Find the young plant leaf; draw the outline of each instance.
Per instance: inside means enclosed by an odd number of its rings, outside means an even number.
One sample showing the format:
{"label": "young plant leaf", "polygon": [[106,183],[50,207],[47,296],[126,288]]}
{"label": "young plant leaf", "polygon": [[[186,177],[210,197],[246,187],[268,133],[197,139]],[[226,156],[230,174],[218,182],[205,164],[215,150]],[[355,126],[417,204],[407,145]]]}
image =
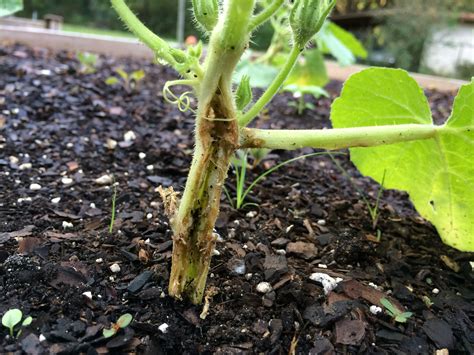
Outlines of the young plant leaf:
{"label": "young plant leaf", "polygon": [[109,85],[114,85],[118,83],[119,81],[120,80],[116,77],[113,76],[109,77],[105,80],[105,82],[108,86]]}
{"label": "young plant leaf", "polygon": [[285,84],[288,86],[293,85],[299,87],[301,92],[307,87],[324,87],[329,82],[329,78],[326,69],[322,53],[316,49],[305,51],[305,55],[300,58],[291,73]]}
{"label": "young plant leaf", "polygon": [[135,82],[137,82],[141,80],[145,77],[145,72],[142,70],[138,70],[133,72],[130,74],[130,79],[135,80]]}
{"label": "young plant leaf", "polygon": [[113,336],[117,333],[117,330],[115,328],[111,328],[109,329],[103,329],[103,337],[105,338],[109,338]]}
{"label": "young plant leaf", "polygon": [[10,335],[13,336],[13,329],[16,325],[20,323],[22,318],[22,312],[18,309],[10,309],[3,315],[2,320],[2,325],[3,325],[10,330]]}
{"label": "young plant leaf", "polygon": [[31,316],[29,316],[23,320],[22,325],[24,327],[25,327],[31,324],[33,319]]}
{"label": "young plant leaf", "polygon": [[131,322],[133,320],[133,316],[131,314],[127,313],[119,317],[119,318],[116,323],[121,329],[126,328]]}
{"label": "young plant leaf", "polygon": [[[474,251],[474,160],[474,93],[474,81],[461,88],[455,100],[452,114],[444,126],[437,126],[432,138],[428,139],[367,148],[350,148],[352,161],[363,174],[371,177],[380,183],[385,173],[385,188],[407,191],[418,212],[435,226],[444,242],[457,249],[467,251]],[[421,88],[405,71],[396,69],[372,68],[353,75],[345,84],[341,96],[333,104],[331,117],[334,128],[410,124],[433,125],[429,104]]]}

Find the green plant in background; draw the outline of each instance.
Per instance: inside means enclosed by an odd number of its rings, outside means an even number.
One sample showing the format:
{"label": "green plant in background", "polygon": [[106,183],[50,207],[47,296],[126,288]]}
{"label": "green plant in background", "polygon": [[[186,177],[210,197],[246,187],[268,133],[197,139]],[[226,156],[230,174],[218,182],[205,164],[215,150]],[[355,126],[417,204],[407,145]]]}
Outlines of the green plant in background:
{"label": "green plant in background", "polygon": [[21,0],[0,0],[0,17],[8,16],[13,14],[23,9],[23,1]]}
{"label": "green plant in background", "polygon": [[91,74],[96,72],[96,68],[98,60],[98,55],[92,53],[86,52],[78,52],[76,56],[77,60],[80,62],[81,66],[80,71],[85,74]]}
{"label": "green plant in background", "polygon": [[[329,96],[323,88],[329,81],[323,55],[328,54],[332,56],[343,66],[353,64],[357,58],[367,58],[367,52],[360,41],[353,35],[331,21],[327,20],[323,23],[319,24],[320,28],[318,35],[313,38],[315,48],[308,50],[301,54],[291,74],[282,87],[283,90],[292,92],[296,101],[289,104],[296,107],[299,115],[306,109],[312,109],[315,107],[310,103],[305,101],[305,94],[310,95],[317,99],[322,96]],[[253,60],[249,56],[238,65],[236,73],[236,81],[244,75],[251,75],[253,86],[264,88],[268,87],[279,68],[283,66],[291,49],[290,45],[292,33],[289,26],[289,19],[287,15],[291,8],[291,4],[278,0],[262,0],[260,6],[267,10],[279,4],[280,8],[270,20],[274,31],[271,43],[265,54]]]}
{"label": "green plant in background", "polygon": [[385,308],[388,314],[393,318],[395,322],[402,323],[406,323],[407,321],[413,314],[412,312],[402,312],[387,299],[383,297],[380,301],[380,302]]}
{"label": "green plant in background", "polygon": [[127,92],[131,92],[137,88],[139,82],[145,78],[145,73],[142,69],[138,70],[128,73],[122,68],[117,68],[113,71],[119,76],[111,76],[106,79],[105,82],[108,85],[112,85],[121,84]]}
{"label": "green plant in background", "polygon": [[132,314],[127,313],[120,316],[116,323],[112,323],[112,324],[111,328],[107,329],[103,329],[103,337],[105,338],[109,338],[113,336],[121,329],[123,329],[129,326],[133,319],[133,318]]}
{"label": "green plant in background", "polygon": [[[284,84],[308,43],[322,27],[327,16],[335,4],[335,0],[297,0],[282,8],[282,0],[275,0],[259,11],[256,6],[265,2],[254,0],[196,0],[193,4],[196,20],[209,38],[209,44],[205,56],[199,45],[182,50],[175,48],[144,26],[122,0],[110,0],[113,6],[123,21],[140,40],[152,49],[160,63],[165,63],[175,69],[181,78],[168,82],[165,88],[169,93],[175,85],[191,87],[185,96],[181,95],[175,103],[183,110],[192,109],[184,103],[186,97],[195,96],[197,104],[194,155],[185,188],[180,200],[172,187],[161,192],[174,236],[169,294],[177,299],[187,298],[196,305],[202,301],[211,259],[217,238],[213,231],[220,207],[221,195],[232,158],[237,150],[257,148],[293,150],[305,147],[333,150],[349,148],[352,160],[362,173],[381,183],[385,174],[385,187],[407,191],[418,212],[434,224],[444,242],[461,250],[474,250],[474,154],[469,154],[474,144],[473,90],[474,82],[462,87],[455,101],[452,115],[444,125],[434,125],[427,100],[418,84],[404,71],[384,68],[368,69],[352,76],[345,84],[340,97],[333,104],[331,118],[334,129],[309,130],[268,130],[247,127],[255,120]],[[247,103],[250,84],[247,79],[236,88],[233,84],[234,72],[254,33],[260,25],[278,13],[281,9],[286,10],[285,15],[289,20],[292,39],[289,52],[283,54],[284,62],[263,94],[253,103]],[[201,16],[217,17],[217,22],[207,20]],[[202,8],[210,9],[206,16]]]}
{"label": "green plant in background", "polygon": [[[22,311],[18,309],[10,309],[3,315],[2,320],[2,325],[9,329],[9,333],[11,337],[14,337],[14,331],[15,327],[21,323],[20,327],[25,327],[31,324],[33,319],[31,316],[29,316],[22,320],[23,316]],[[16,335],[16,339],[21,335],[22,329],[19,329]]]}

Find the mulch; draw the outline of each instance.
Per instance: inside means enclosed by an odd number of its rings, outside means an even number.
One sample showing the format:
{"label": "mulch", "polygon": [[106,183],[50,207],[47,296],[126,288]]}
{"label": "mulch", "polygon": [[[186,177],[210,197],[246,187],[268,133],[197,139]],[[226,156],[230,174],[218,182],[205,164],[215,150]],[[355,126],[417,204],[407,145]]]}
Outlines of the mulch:
{"label": "mulch", "polygon": [[[144,354],[431,354],[444,348],[455,354],[474,354],[474,320],[473,254],[460,252],[442,244],[434,228],[417,214],[404,192],[382,191],[378,222],[374,227],[365,200],[374,206],[380,186],[356,172],[344,150],[334,157],[344,169],[344,174],[328,155],[299,160],[272,174],[254,188],[244,209],[235,210],[224,196],[216,230],[220,236],[208,281],[209,312],[201,317],[203,308],[167,297],[172,242],[170,228],[156,188],[161,185],[183,190],[192,154],[194,122],[192,112],[182,112],[164,101],[161,90],[165,81],[174,78],[172,70],[146,61],[100,57],[95,73],[86,74],[72,52],[51,53],[46,50],[5,43],[0,46],[0,314],[16,307],[34,320],[16,339],[9,336],[7,328],[0,329],[0,353],[57,354],[139,353]],[[285,128],[329,128],[329,106],[342,87],[339,82],[329,84],[330,99],[311,100],[317,108],[298,116],[294,108],[287,105],[292,98],[288,93],[279,95],[257,123],[260,127]],[[119,66],[130,72],[143,68],[147,76],[129,91],[121,84],[111,86],[103,83]],[[306,149],[294,152],[272,151],[263,162],[248,171],[249,183],[268,168],[283,160],[314,151]],[[454,93],[427,92],[437,123],[448,117]],[[109,339],[101,333],[126,312],[133,316],[132,324]],[[384,298],[401,312],[412,312],[405,323],[395,322],[381,303]],[[117,212],[112,234],[109,230],[114,190]],[[231,170],[226,188],[235,197],[235,177]]]}

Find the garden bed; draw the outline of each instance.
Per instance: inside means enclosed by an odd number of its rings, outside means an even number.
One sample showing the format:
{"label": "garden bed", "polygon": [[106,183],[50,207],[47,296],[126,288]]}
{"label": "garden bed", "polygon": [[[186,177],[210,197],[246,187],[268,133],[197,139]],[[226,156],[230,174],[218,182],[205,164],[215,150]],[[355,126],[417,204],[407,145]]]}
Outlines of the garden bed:
{"label": "garden bed", "polygon": [[[203,308],[167,298],[171,251],[171,232],[156,188],[161,185],[183,190],[193,146],[193,117],[164,102],[160,91],[167,79],[173,78],[172,71],[144,60],[116,60],[102,56],[96,74],[82,74],[74,54],[15,46],[0,47],[0,303],[0,314],[14,307],[35,318],[15,342],[3,328],[0,352],[53,353],[134,352],[152,354],[202,353],[239,354],[330,353],[431,354],[437,349],[448,348],[456,353],[474,353],[473,338],[474,298],[472,254],[461,253],[442,244],[434,228],[418,216],[404,193],[384,191],[381,197],[378,240],[366,205],[357,190],[363,189],[372,205],[380,187],[356,173],[346,154],[334,156],[348,173],[344,175],[329,157],[315,157],[293,163],[272,174],[253,190],[249,200],[259,205],[236,211],[224,197],[216,230],[221,237],[211,267],[208,289],[215,290],[206,319],[199,318]],[[279,128],[329,128],[329,105],[342,86],[336,81],[328,86],[332,97],[314,102],[316,109],[298,117],[294,108],[286,106],[292,96],[286,94],[278,96],[258,125]],[[147,74],[137,91],[128,93],[121,85],[109,86],[103,82],[120,65],[128,72],[143,68]],[[413,313],[405,324],[397,324],[385,313],[373,314],[369,309],[383,297]],[[430,92],[429,97],[436,120],[441,123],[449,114],[454,93]],[[249,182],[273,164],[313,150],[291,152],[273,151],[263,163],[249,172]],[[102,329],[126,312],[135,317],[130,326],[111,339],[102,339]],[[315,271],[343,279],[334,291],[326,295],[321,284],[309,278]],[[117,212],[113,233],[108,232],[111,215],[112,185],[104,176],[113,176],[117,184]],[[256,288],[262,281],[270,282],[272,289],[262,294]],[[233,196],[234,177],[231,171],[227,188]]]}

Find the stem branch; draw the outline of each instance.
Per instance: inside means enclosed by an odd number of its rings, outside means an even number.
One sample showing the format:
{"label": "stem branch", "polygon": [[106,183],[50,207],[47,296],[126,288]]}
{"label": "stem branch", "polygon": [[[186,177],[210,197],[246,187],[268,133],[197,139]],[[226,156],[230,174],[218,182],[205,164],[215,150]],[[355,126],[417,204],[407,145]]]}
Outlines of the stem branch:
{"label": "stem branch", "polygon": [[294,66],[302,49],[298,47],[293,47],[284,66],[268,88],[254,105],[246,112],[239,118],[239,126],[244,127],[248,125],[261,111],[271,100],[286,80]]}
{"label": "stem branch", "polygon": [[436,136],[438,130],[443,129],[441,126],[414,124],[406,124],[402,125],[393,125],[347,128],[312,130],[269,130],[246,128],[241,128],[241,148],[256,148],[285,149],[290,150],[308,147],[332,150],[355,147],[367,147],[390,144],[408,141],[428,139]]}
{"label": "stem branch", "polygon": [[256,15],[251,19],[249,27],[249,32],[251,32],[256,28],[265,22],[280,8],[284,1],[285,0],[274,0],[271,4]]}

